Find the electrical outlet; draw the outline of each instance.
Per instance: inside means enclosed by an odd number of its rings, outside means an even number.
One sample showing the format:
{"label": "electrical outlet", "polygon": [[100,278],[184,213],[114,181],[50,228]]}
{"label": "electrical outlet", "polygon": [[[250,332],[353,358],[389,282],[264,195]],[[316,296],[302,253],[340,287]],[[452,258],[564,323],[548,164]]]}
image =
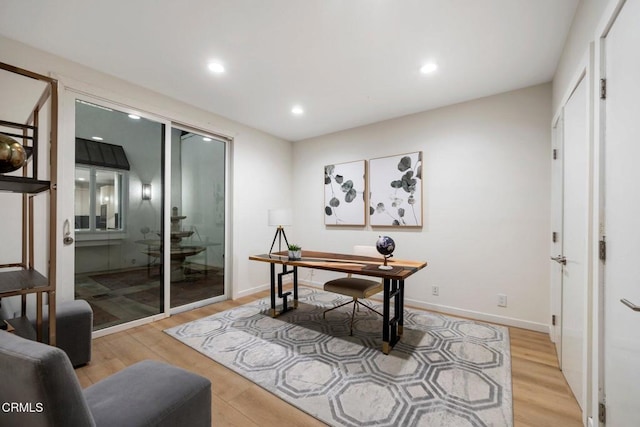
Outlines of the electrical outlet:
{"label": "electrical outlet", "polygon": [[433,287],[432,285],[432,295],[437,296],[439,296],[439,287],[434,285]]}
{"label": "electrical outlet", "polygon": [[498,294],[498,306],[501,307],[507,307],[507,296],[504,294]]}

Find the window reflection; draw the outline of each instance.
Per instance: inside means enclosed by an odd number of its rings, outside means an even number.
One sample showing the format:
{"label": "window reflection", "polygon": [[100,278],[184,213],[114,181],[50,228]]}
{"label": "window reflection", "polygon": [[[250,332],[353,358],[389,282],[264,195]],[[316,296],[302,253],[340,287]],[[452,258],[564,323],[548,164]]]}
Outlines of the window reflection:
{"label": "window reflection", "polygon": [[81,168],[76,168],[75,177],[75,231],[87,231],[91,230],[90,220],[91,214],[91,203],[90,205],[91,195],[90,186],[91,174],[89,169]]}
{"label": "window reflection", "polygon": [[172,206],[171,229],[171,308],[179,307],[198,302],[224,294],[225,178],[225,142],[189,131],[172,128],[172,181],[171,202]]}
{"label": "window reflection", "polygon": [[75,231],[91,231],[124,230],[123,201],[126,197],[125,184],[126,176],[124,172],[100,169],[95,167],[77,167],[75,183]]}
{"label": "window reflection", "polygon": [[123,228],[121,223],[122,217],[120,212],[121,200],[122,174],[116,172],[100,171],[96,171],[96,204],[100,208],[95,211],[98,215],[99,221],[95,227],[99,230],[114,230]]}
{"label": "window reflection", "polygon": [[[77,100],[75,127],[75,298],[87,300],[93,309],[94,330],[102,329],[144,318],[164,312],[164,272],[162,244],[164,231],[162,227],[163,186],[162,182],[165,124],[141,117],[133,119],[125,112],[91,102]],[[143,184],[152,184],[155,197],[144,199],[141,189]]]}

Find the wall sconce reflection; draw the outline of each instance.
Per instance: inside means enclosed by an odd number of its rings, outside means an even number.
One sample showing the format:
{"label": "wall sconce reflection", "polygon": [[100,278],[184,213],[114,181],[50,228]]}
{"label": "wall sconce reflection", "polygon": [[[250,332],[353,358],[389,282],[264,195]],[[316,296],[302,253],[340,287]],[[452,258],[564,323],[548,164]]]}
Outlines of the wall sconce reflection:
{"label": "wall sconce reflection", "polygon": [[152,188],[151,184],[142,184],[142,200],[151,200],[152,192]]}

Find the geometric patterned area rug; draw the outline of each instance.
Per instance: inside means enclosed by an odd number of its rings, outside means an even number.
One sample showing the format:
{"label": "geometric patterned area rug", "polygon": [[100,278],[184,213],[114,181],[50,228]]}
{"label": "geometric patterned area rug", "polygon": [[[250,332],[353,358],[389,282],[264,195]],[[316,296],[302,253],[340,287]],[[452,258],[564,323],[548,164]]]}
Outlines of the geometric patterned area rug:
{"label": "geometric patterned area rug", "polygon": [[[381,350],[381,317],[365,309],[356,310],[353,336],[348,335],[352,305],[330,311],[323,320],[322,311],[350,300],[342,296],[313,288],[299,287],[299,307],[276,318],[269,317],[269,297],[230,310],[165,330],[171,336],[236,372],[318,419],[332,426],[407,426],[451,427],[513,426],[510,344],[508,328],[419,310],[405,309],[403,336],[387,356]],[[381,311],[382,307],[368,299],[367,303]]]}

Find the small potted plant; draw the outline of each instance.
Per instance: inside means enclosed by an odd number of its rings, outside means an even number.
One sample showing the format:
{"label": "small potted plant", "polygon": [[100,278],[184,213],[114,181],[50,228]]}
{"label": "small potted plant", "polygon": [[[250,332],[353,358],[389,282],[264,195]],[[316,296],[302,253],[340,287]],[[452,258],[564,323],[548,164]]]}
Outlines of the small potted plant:
{"label": "small potted plant", "polygon": [[288,255],[289,259],[294,260],[296,260],[301,259],[301,255],[302,251],[300,246],[295,244],[289,244],[288,247]]}

